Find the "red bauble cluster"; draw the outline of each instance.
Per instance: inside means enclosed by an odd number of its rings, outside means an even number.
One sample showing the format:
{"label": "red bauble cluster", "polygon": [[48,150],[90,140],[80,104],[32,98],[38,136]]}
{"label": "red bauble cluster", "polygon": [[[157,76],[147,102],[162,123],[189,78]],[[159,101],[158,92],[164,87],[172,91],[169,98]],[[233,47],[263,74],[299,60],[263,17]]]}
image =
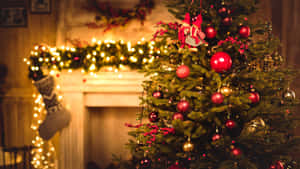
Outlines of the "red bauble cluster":
{"label": "red bauble cluster", "polygon": [[211,27],[207,27],[205,31],[206,36],[208,39],[212,39],[216,37],[217,33],[215,29],[216,28]]}
{"label": "red bauble cluster", "polygon": [[232,60],[229,54],[228,54],[224,52],[218,52],[216,53],[212,56],[210,64],[212,69],[216,71],[218,73],[222,73],[227,71],[230,70],[230,69],[232,65]]}
{"label": "red bauble cluster", "polygon": [[185,78],[189,76],[190,72],[190,70],[188,66],[184,65],[180,66],[177,68],[177,69],[176,73],[179,78]]}
{"label": "red bauble cluster", "polygon": [[240,37],[244,38],[248,38],[251,34],[251,29],[247,26],[242,26],[239,31],[239,33]]}
{"label": "red bauble cluster", "polygon": [[224,95],[222,93],[218,92],[217,92],[215,93],[211,96],[212,103],[213,102],[215,104],[219,104],[223,103],[224,99]]}
{"label": "red bauble cluster", "polygon": [[180,101],[177,105],[177,110],[180,112],[187,112],[189,109],[189,103],[187,101],[184,100]]}
{"label": "red bauble cluster", "polygon": [[159,120],[159,116],[158,112],[151,112],[149,115],[149,121],[153,123],[160,121]]}
{"label": "red bauble cluster", "polygon": [[259,93],[255,92],[251,92],[253,93],[250,93],[249,99],[252,101],[250,102],[254,104],[259,102],[260,101],[260,97]]}
{"label": "red bauble cluster", "polygon": [[162,98],[163,98],[163,93],[160,91],[156,91],[154,92],[153,92],[152,96],[155,98],[159,98],[157,99]]}
{"label": "red bauble cluster", "polygon": [[233,150],[231,151],[234,156],[238,156],[242,154],[241,150],[238,148],[233,148],[235,149],[231,149]]}
{"label": "red bauble cluster", "polygon": [[237,125],[235,121],[231,120],[227,120],[225,124],[228,129],[232,129],[236,127],[237,127]]}
{"label": "red bauble cluster", "polygon": [[174,113],[172,117],[173,120],[178,120],[178,119],[183,121],[184,119],[184,117],[182,113],[176,112],[178,113]]}

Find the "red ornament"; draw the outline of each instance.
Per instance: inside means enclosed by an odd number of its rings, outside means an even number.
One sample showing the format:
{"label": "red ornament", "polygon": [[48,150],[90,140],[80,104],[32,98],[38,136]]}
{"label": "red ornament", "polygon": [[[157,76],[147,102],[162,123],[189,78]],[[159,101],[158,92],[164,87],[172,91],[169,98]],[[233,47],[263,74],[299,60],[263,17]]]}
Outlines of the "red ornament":
{"label": "red ornament", "polygon": [[270,169],[284,169],[284,166],[282,162],[281,161],[277,161],[276,164],[270,166]]}
{"label": "red ornament", "polygon": [[83,83],[86,83],[87,79],[84,78],[83,81]]}
{"label": "red ornament", "polygon": [[219,104],[223,103],[224,99],[224,95],[222,93],[218,92],[217,92],[215,93],[211,96],[212,103],[213,102],[215,104]]}
{"label": "red ornament", "polygon": [[207,27],[205,31],[206,37],[210,39],[211,39],[215,38],[217,33],[215,29],[212,27]]}
{"label": "red ornament", "polygon": [[231,17],[227,17],[222,20],[223,25],[228,26],[230,26],[232,23],[232,18]]}
{"label": "red ornament", "polygon": [[239,33],[240,37],[244,38],[248,38],[250,36],[251,32],[250,28],[247,26],[242,26],[239,31]]}
{"label": "red ornament", "polygon": [[155,91],[155,93],[154,91],[152,95],[154,98],[158,98],[158,99],[163,97],[163,93],[160,91]]}
{"label": "red ornament", "polygon": [[174,113],[172,117],[173,120],[177,120],[178,119],[183,121],[184,119],[184,118],[183,114],[182,114],[178,112],[176,113]]}
{"label": "red ornament", "polygon": [[239,148],[236,148],[232,149],[232,154],[236,156],[242,155],[241,154],[241,150]]}
{"label": "red ornament", "polygon": [[258,93],[257,92],[254,92],[250,93],[250,94],[249,98],[253,104],[258,103],[260,101],[260,97]]}
{"label": "red ornament", "polygon": [[158,112],[151,112],[149,115],[149,121],[153,123],[156,122],[158,122],[159,118],[158,116]]}
{"label": "red ornament", "polygon": [[80,60],[80,58],[78,57],[74,57],[75,62],[76,61]]}
{"label": "red ornament", "polygon": [[235,121],[231,120],[227,120],[225,125],[226,125],[227,128],[232,129],[236,127],[237,126]]}
{"label": "red ornament", "polygon": [[56,74],[56,77],[59,78],[60,76],[60,74]]}
{"label": "red ornament", "polygon": [[187,112],[189,109],[189,103],[188,102],[183,100],[184,101],[180,101],[177,105],[177,107],[178,111],[183,112]]}
{"label": "red ornament", "polygon": [[182,65],[183,66],[179,66],[177,69],[176,73],[179,78],[185,78],[189,76],[190,72],[190,70],[188,66]]}
{"label": "red ornament", "polygon": [[216,141],[220,139],[222,137],[218,134],[215,134],[212,138],[213,141]]}
{"label": "red ornament", "polygon": [[216,71],[218,73],[222,73],[229,70],[231,68],[232,64],[232,60],[229,54],[228,54],[224,52],[218,52],[216,53],[212,56],[210,64],[212,69]]}

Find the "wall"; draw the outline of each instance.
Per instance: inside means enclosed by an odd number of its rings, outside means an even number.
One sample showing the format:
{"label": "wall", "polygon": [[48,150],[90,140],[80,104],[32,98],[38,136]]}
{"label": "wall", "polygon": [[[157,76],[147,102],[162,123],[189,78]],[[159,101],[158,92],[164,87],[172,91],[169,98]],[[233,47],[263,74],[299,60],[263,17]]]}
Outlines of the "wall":
{"label": "wall", "polygon": [[31,82],[27,77],[27,65],[23,62],[23,58],[28,56],[32,48],[35,44],[44,43],[51,45],[55,45],[56,39],[56,9],[57,4],[55,0],[52,0],[52,10],[51,14],[30,14],[29,10],[27,10],[28,14],[28,26],[23,28],[0,28],[0,64],[5,64],[8,68],[8,76],[5,87],[6,87],[6,92],[10,97],[5,100],[3,105],[5,116],[5,124],[6,144],[12,146],[30,144],[31,142],[32,133],[30,128],[32,113],[32,90],[33,90]]}

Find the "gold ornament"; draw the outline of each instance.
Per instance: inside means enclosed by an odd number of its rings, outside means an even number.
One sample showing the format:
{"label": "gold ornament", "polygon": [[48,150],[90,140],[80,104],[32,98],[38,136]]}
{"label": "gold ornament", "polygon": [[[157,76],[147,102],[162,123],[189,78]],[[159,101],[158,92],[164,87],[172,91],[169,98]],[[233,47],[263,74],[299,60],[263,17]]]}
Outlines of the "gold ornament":
{"label": "gold ornament", "polygon": [[283,93],[283,97],[284,99],[293,100],[296,98],[296,95],[294,91],[289,89],[289,88]]}
{"label": "gold ornament", "polygon": [[184,151],[186,152],[190,152],[194,150],[194,143],[193,145],[189,139],[188,141],[184,143],[183,148]]}
{"label": "gold ornament", "polygon": [[256,118],[245,125],[245,127],[242,132],[242,135],[247,135],[255,133],[259,134],[261,133],[265,133],[266,131],[266,126],[265,122],[262,118],[258,117]]}
{"label": "gold ornament", "polygon": [[224,86],[226,87],[222,87],[220,90],[221,93],[225,96],[229,96],[231,94],[232,90],[228,87]]}

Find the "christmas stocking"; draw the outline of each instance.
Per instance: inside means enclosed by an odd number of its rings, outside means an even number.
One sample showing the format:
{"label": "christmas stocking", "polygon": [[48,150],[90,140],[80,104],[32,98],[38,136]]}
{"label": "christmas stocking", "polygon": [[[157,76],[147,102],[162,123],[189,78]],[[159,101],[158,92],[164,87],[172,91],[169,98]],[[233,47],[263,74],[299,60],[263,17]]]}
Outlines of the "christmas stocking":
{"label": "christmas stocking", "polygon": [[57,99],[57,95],[54,91],[55,83],[53,77],[49,76],[47,76],[39,80],[34,83],[38,90],[41,94],[43,98],[47,112],[46,118],[40,126],[38,132],[39,130],[40,137],[46,140],[48,140],[52,138],[56,132],[62,129],[68,125],[71,119],[71,115],[61,104]]}

